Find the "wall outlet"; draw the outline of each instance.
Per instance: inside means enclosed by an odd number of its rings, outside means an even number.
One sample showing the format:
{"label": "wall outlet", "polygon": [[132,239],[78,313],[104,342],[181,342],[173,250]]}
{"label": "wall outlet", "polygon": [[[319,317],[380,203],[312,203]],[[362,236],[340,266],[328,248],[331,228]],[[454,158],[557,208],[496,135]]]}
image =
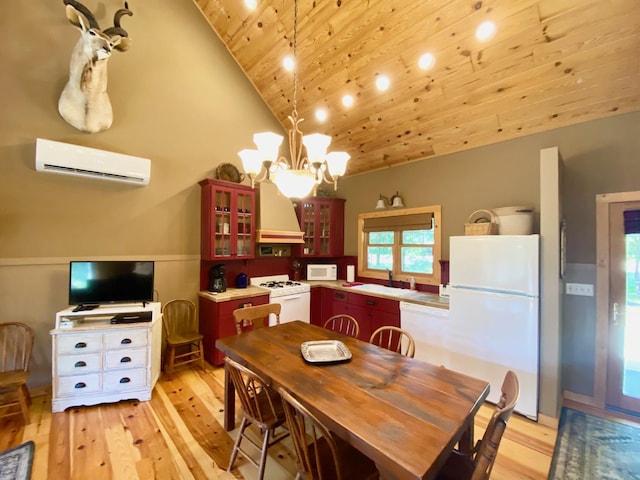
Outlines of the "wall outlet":
{"label": "wall outlet", "polygon": [[594,296],[594,289],[592,284],[566,283],[566,294],[569,295],[590,296]]}

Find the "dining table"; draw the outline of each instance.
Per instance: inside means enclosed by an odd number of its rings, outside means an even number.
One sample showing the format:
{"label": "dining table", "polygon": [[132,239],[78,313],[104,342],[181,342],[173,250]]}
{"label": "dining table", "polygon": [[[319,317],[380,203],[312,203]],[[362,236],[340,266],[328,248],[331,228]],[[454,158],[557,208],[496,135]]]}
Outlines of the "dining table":
{"label": "dining table", "polygon": [[[216,345],[225,355],[253,370],[269,380],[273,387],[281,387],[291,392],[333,433],[350,444],[375,462],[382,479],[434,479],[453,447],[469,451],[473,445],[474,416],[489,393],[489,383],[445,368],[408,357],[380,347],[301,321],[294,321],[216,340]],[[350,354],[332,362],[318,362],[302,356],[302,345],[322,341],[345,346]],[[225,373],[224,412],[224,426],[227,431],[235,428],[235,392],[229,375]]]}

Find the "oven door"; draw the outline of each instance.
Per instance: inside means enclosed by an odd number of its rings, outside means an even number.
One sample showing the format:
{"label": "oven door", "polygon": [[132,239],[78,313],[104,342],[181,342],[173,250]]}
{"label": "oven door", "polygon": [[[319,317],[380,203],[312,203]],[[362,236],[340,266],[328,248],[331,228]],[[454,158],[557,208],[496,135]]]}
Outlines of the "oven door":
{"label": "oven door", "polygon": [[[280,323],[285,323],[297,320],[300,320],[307,323],[310,323],[310,292],[306,292],[274,297],[270,296],[270,303],[277,303],[281,305]],[[275,315],[270,315],[269,326],[275,326]]]}

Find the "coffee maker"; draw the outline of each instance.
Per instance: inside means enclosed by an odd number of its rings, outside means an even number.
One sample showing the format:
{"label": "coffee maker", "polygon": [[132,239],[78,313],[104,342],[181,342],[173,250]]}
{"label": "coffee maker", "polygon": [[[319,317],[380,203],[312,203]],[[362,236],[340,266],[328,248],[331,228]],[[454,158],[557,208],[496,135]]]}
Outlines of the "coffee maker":
{"label": "coffee maker", "polygon": [[208,291],[218,293],[226,291],[227,285],[225,274],[226,272],[224,264],[218,264],[213,266],[212,266],[209,272],[209,284]]}

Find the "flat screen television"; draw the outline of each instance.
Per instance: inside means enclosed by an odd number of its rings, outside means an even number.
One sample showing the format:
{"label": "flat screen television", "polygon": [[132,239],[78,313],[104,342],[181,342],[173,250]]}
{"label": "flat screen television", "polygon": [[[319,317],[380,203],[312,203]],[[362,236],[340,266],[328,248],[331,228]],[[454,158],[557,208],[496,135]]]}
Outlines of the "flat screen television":
{"label": "flat screen television", "polygon": [[103,304],[149,302],[153,301],[154,285],[154,261],[70,261],[69,288],[69,304],[80,306],[75,310],[87,310]]}

